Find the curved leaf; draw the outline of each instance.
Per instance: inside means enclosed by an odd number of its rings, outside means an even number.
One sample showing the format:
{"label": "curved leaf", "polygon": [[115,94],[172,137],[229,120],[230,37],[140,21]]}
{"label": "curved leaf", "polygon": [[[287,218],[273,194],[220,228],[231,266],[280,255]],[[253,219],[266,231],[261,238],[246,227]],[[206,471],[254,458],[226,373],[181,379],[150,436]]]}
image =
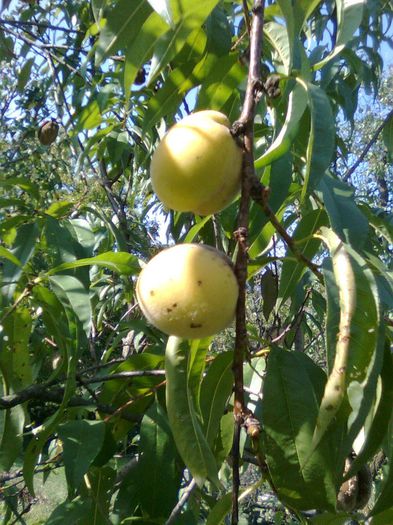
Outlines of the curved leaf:
{"label": "curved leaf", "polygon": [[258,169],[270,164],[275,160],[279,158],[287,152],[291,146],[297,132],[299,122],[307,106],[307,94],[303,86],[297,84],[289,95],[288,106],[286,117],[280,132],[274,141],[265,153],[255,161],[255,167]]}
{"label": "curved leaf", "polygon": [[232,369],[233,352],[226,352],[217,355],[211,364],[201,384],[201,397],[200,401],[204,432],[208,443],[212,447],[217,434],[226,403],[232,391],[233,378]]}
{"label": "curved leaf", "polygon": [[68,262],[58,265],[47,272],[47,275],[51,276],[62,271],[87,266],[91,266],[95,265],[108,268],[117,273],[127,275],[132,275],[139,272],[139,266],[137,257],[131,254],[124,252],[106,252],[90,258],[80,259],[74,262]]}

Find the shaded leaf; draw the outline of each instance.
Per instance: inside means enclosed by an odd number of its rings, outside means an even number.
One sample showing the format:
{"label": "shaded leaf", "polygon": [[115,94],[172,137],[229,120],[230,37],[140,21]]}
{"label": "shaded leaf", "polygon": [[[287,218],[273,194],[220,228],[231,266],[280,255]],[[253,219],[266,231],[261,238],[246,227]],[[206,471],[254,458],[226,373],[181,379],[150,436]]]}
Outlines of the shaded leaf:
{"label": "shaded leaf", "polygon": [[333,230],[344,240],[354,247],[360,248],[364,243],[366,239],[368,231],[368,222],[366,218],[356,205],[354,198],[354,190],[340,180],[333,177],[330,173],[326,173],[319,183],[317,188],[322,194],[327,213]]}
{"label": "shaded leaf", "polygon": [[103,421],[75,420],[59,425],[58,429],[58,433],[63,445],[63,455],[65,470],[67,481],[72,491],[77,490],[84,476],[100,450],[104,439],[105,431],[105,425]]}
{"label": "shaded leaf", "polygon": [[310,457],[309,453],[325,377],[323,371],[318,367],[304,354],[272,348],[268,359],[266,375],[264,379],[262,408],[263,412],[263,435],[264,449],[270,474],[281,500],[299,510],[314,508],[329,510],[334,510],[336,496],[334,467],[335,463],[334,452],[326,440]]}
{"label": "shaded leaf", "polygon": [[210,365],[201,385],[201,396],[200,401],[204,433],[209,445],[212,447],[219,428],[221,418],[224,412],[225,407],[232,390],[233,377],[232,368],[233,352],[225,352],[216,356],[214,360]]}
{"label": "shaded leaf", "polygon": [[189,355],[189,348],[186,342],[174,337],[170,336],[167,344],[165,364],[167,381],[166,390],[166,398],[168,417],[173,436],[179,453],[198,485],[202,486],[207,478],[219,486],[216,463],[212,452],[204,435],[195,410],[195,401],[192,397],[188,383]]}
{"label": "shaded leaf", "polygon": [[177,497],[181,478],[180,471],[176,465],[175,447],[166,414],[157,401],[148,409],[142,420],[140,432],[140,458],[138,462],[138,482],[137,487],[140,503],[147,516],[158,518],[167,518],[170,514],[177,501]]}

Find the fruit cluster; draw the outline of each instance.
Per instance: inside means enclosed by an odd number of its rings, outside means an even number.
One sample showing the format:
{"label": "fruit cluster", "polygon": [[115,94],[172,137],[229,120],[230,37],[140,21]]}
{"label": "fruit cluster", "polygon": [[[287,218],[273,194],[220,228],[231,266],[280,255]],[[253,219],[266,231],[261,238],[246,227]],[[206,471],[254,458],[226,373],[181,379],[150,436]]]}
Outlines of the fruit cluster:
{"label": "fruit cluster", "polygon": [[[164,250],[157,255],[145,266],[139,277],[136,290],[138,301],[143,313],[152,324],[167,334],[189,339],[211,336],[228,326],[233,319],[238,295],[238,284],[230,260],[216,249],[205,245],[191,244],[180,244]],[[218,212],[229,205],[240,189],[242,153],[231,134],[229,121],[225,115],[216,111],[201,111],[190,115],[173,126],[164,137],[153,154],[150,171],[153,188],[157,196],[166,207],[179,211],[189,211],[201,215],[209,215]]]}

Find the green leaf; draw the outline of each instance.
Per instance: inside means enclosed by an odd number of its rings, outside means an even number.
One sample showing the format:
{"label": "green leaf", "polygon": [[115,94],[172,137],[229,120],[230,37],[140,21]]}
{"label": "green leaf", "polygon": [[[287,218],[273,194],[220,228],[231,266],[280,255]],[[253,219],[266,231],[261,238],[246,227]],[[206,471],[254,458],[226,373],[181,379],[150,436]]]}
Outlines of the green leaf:
{"label": "green leaf", "polygon": [[321,2],[321,0],[298,0],[294,9],[294,13],[296,21],[296,27],[298,32],[301,31],[305,23],[310,16],[316,8]]}
{"label": "green leaf", "polygon": [[389,345],[385,345],[384,361],[380,376],[381,382],[381,390],[377,407],[371,423],[366,432],[364,444],[354,460],[348,473],[348,477],[352,476],[359,469],[361,465],[371,459],[373,455],[377,452],[386,434],[386,422],[390,420],[392,416],[393,404],[393,365]]}
{"label": "green leaf", "polygon": [[89,292],[77,278],[67,275],[56,275],[49,278],[51,283],[54,285],[54,291],[61,302],[67,306],[70,305],[78,319],[79,319],[87,336],[89,336],[92,320],[92,313]]}
{"label": "green leaf", "polygon": [[74,262],[60,264],[60,265],[53,268],[47,272],[47,275],[52,275],[65,270],[88,266],[96,265],[101,267],[105,267],[117,273],[127,275],[133,275],[139,272],[140,269],[137,257],[131,254],[124,252],[105,252],[94,257],[82,259],[80,259]]}
{"label": "green leaf", "polygon": [[176,464],[177,457],[175,453],[175,448],[167,417],[160,404],[156,401],[148,410],[144,416],[141,424],[139,446],[141,456],[138,462],[138,484],[137,484],[140,503],[145,514],[153,518],[167,518],[176,504],[181,477]]}
{"label": "green leaf", "polygon": [[208,18],[207,18],[205,26],[208,39],[208,50],[219,56],[224,56],[228,54],[231,48],[231,43],[232,39],[231,30],[226,13],[220,5],[217,5],[212,11]]}
{"label": "green leaf", "polygon": [[313,66],[314,70],[319,69],[325,65],[339,54],[351,40],[362,21],[364,8],[367,4],[367,0],[337,0],[336,4],[337,12],[337,30],[336,45],[330,54],[322,60]]}
{"label": "green leaf", "polygon": [[189,358],[189,348],[188,343],[170,335],[167,343],[165,365],[167,381],[166,388],[166,398],[168,417],[175,443],[179,453],[198,485],[202,486],[208,477],[216,486],[220,485],[217,475],[217,466],[212,452],[201,428],[195,408],[195,401],[192,397],[188,382]]}
{"label": "green leaf", "polygon": [[27,178],[21,177],[8,177],[10,178],[0,180],[0,187],[10,187],[17,186],[22,190],[28,193],[37,200],[39,200],[39,186],[31,181]]}
{"label": "green leaf", "polygon": [[100,109],[96,94],[95,98],[91,99],[80,111],[77,115],[75,121],[75,125],[72,133],[76,133],[83,130],[88,130],[96,128],[102,121],[102,113]]}
{"label": "green leaf", "polygon": [[134,0],[130,2],[127,0],[120,0],[111,5],[110,9],[105,12],[106,22],[102,30],[97,44],[96,57],[96,62],[98,66],[104,58],[110,54],[114,55],[117,50],[131,44],[136,39],[143,24],[152,11],[148,3],[144,0]]}
{"label": "green leaf", "polygon": [[[303,217],[298,224],[292,237],[296,242],[298,247],[305,257],[312,260],[319,248],[321,241],[313,236],[321,226],[327,224],[327,217],[325,211],[318,209],[312,211]],[[277,308],[290,297],[291,297],[302,276],[307,269],[304,263],[288,258],[283,263],[278,296],[280,299]],[[291,252],[288,248],[286,256],[291,256]]]}
{"label": "green leaf", "polygon": [[151,6],[166,23],[169,27],[174,25],[172,9],[170,0],[148,0]]}
{"label": "green leaf", "polygon": [[58,429],[58,433],[63,445],[63,455],[65,470],[67,481],[72,491],[77,490],[90,466],[99,452],[103,443],[105,432],[105,425],[103,421],[75,420],[59,425]]}
{"label": "green leaf", "polygon": [[212,70],[202,79],[202,83],[198,92],[197,109],[203,109],[208,108],[223,111],[227,102],[233,95],[234,90],[237,90],[239,86],[245,78],[245,69],[238,61],[235,53],[231,53],[226,56],[219,59]]}
{"label": "green leaf", "polygon": [[233,352],[227,351],[215,357],[203,379],[201,386],[201,396],[200,401],[204,433],[208,443],[212,448],[219,429],[221,417],[222,417],[229,397],[232,391],[233,377],[232,368]]}
{"label": "green leaf", "polygon": [[[81,334],[77,320],[73,311],[67,306],[63,307],[55,295],[51,291],[41,287],[34,287],[39,289],[34,291],[45,309],[45,316],[43,316],[49,324],[49,326],[56,327],[55,332],[64,355],[65,369],[65,378],[63,398],[57,410],[38,427],[36,428],[33,436],[25,450],[23,468],[23,475],[27,486],[31,494],[34,495],[34,471],[39,456],[48,439],[53,433],[62,420],[67,407],[68,402],[75,390],[76,386],[76,369],[79,353],[83,345]],[[68,323],[62,327],[58,320],[64,318]],[[60,333],[63,328],[64,334]]]}
{"label": "green leaf", "polygon": [[31,334],[32,322],[30,311],[26,308],[19,307],[12,312],[3,322],[4,333],[7,337],[0,354],[0,365],[3,376],[9,389],[15,393],[30,385],[32,381],[32,373],[29,352],[29,343]]}
{"label": "green leaf", "polygon": [[393,509],[390,509],[386,511],[373,516],[371,518],[369,521],[369,525],[385,525],[392,522],[393,520]]}
{"label": "green leaf", "polygon": [[45,210],[45,214],[57,219],[67,216],[71,210],[75,207],[75,203],[71,201],[65,200],[63,201],[54,202]]}
{"label": "green leaf", "polygon": [[22,267],[22,264],[16,256],[11,252],[2,246],[0,246],[0,258],[4,258],[6,259],[12,263],[17,266]]}
{"label": "green leaf", "polygon": [[203,2],[195,2],[192,0],[172,0],[171,5],[175,27],[163,35],[159,40],[156,47],[151,64],[147,84],[150,84],[152,80],[182,49],[186,42],[188,37],[193,30],[199,29],[218,2],[218,0],[206,0]]}
{"label": "green leaf", "polygon": [[[378,377],[382,367],[384,347],[384,325],[381,321],[381,304],[375,279],[364,260],[327,229],[323,227],[322,234],[328,245],[335,265],[334,276],[330,266],[326,262],[324,271],[328,303],[326,329],[327,361],[331,379],[326,391],[325,400],[334,399],[328,402],[328,412],[320,412],[321,420],[315,435],[322,436],[326,430],[326,423],[331,426],[329,432],[334,428],[333,413],[342,401],[349,402],[350,413],[342,452],[344,456],[349,453],[353,442],[363,425],[375,398]],[[332,389],[334,377],[340,384],[340,389]],[[354,277],[348,279],[349,264]],[[349,327],[349,339],[344,338]]]}
{"label": "green leaf", "polygon": [[387,122],[386,122],[384,127],[383,130],[383,140],[386,148],[391,156],[393,156],[393,113]]}
{"label": "green leaf", "polygon": [[22,266],[16,265],[9,260],[5,261],[3,268],[3,279],[2,294],[6,301],[11,301],[22,273],[22,269],[28,262],[34,253],[37,239],[39,235],[39,230],[36,223],[31,223],[27,224],[23,224],[18,227],[16,237],[11,250],[12,255],[16,257]]}
{"label": "green leaf", "polygon": [[23,407],[19,405],[6,410],[5,417],[3,424],[0,446],[0,468],[4,471],[8,471],[12,466],[17,458],[21,458],[23,455],[23,435],[25,420],[25,415]]}
{"label": "green leaf", "polygon": [[273,21],[264,24],[264,33],[266,37],[270,42],[273,47],[279,56],[284,67],[284,73],[289,75],[292,67],[293,53],[293,49],[291,44],[292,40],[288,36],[288,32],[290,29],[283,25],[277,22]]}
{"label": "green leaf", "polygon": [[[209,513],[206,521],[206,525],[223,525],[225,522],[225,517],[230,513],[232,506],[232,492],[223,495],[217,502],[214,506]],[[239,491],[239,496],[238,501],[240,502],[251,494],[261,486],[262,480],[248,487],[242,487]]]}
{"label": "green leaf", "polygon": [[331,513],[326,513],[316,516],[311,519],[311,523],[314,525],[346,525],[350,522],[352,515],[345,513],[339,513],[335,514]]}
{"label": "green leaf", "polygon": [[388,427],[386,441],[384,448],[387,458],[387,464],[383,471],[383,480],[373,508],[370,515],[375,516],[379,514],[392,509],[393,491],[393,417],[391,417]]}
{"label": "green leaf", "polygon": [[78,523],[82,519],[88,515],[90,515],[91,509],[91,501],[81,499],[79,496],[71,501],[67,500],[55,508],[44,525],[63,525],[66,523]]}
{"label": "green leaf", "polygon": [[108,466],[101,467],[103,468],[91,467],[86,475],[89,485],[89,493],[86,501],[92,502],[90,514],[88,516],[84,516],[78,523],[78,525],[108,525],[109,521],[109,517],[110,505],[116,479],[116,473],[114,469]]}
{"label": "green leaf", "polygon": [[133,44],[127,46],[125,57],[124,80],[124,90],[127,96],[131,87],[134,82],[138,72],[143,65],[151,56],[158,39],[169,30],[168,24],[158,14],[154,12],[147,19],[142,26],[138,35],[132,43]]}
{"label": "green leaf", "polygon": [[299,510],[313,508],[333,510],[336,502],[334,447],[326,440],[310,457],[309,453],[325,377],[323,371],[318,367],[304,354],[272,348],[268,358],[266,375],[264,379],[262,407],[263,415],[263,438],[267,464],[274,485],[281,500],[286,504]]}
{"label": "green leaf", "polygon": [[317,186],[318,191],[322,194],[323,199],[329,218],[330,223],[334,231],[344,240],[352,246],[356,248],[362,247],[367,237],[369,227],[367,219],[357,206],[354,199],[354,190],[346,184],[338,179],[334,178],[330,173],[326,173]]}
{"label": "green leaf", "polygon": [[17,89],[20,94],[23,94],[26,85],[30,78],[31,72],[32,67],[34,63],[34,58],[30,58],[24,63],[18,75]]}
{"label": "green leaf", "polygon": [[285,121],[279,133],[271,145],[264,154],[255,161],[255,167],[258,169],[268,165],[282,156],[289,151],[297,132],[300,120],[307,106],[307,97],[305,89],[297,83],[289,96],[287,112]]}
{"label": "green leaf", "polygon": [[329,99],[323,89],[309,82],[308,83],[297,77],[297,81],[302,85],[306,92],[308,97],[308,104],[310,112],[311,124],[306,156],[306,167],[304,181],[301,194],[302,203],[305,200],[307,193],[313,190],[324,175],[331,162],[335,143],[335,123]]}

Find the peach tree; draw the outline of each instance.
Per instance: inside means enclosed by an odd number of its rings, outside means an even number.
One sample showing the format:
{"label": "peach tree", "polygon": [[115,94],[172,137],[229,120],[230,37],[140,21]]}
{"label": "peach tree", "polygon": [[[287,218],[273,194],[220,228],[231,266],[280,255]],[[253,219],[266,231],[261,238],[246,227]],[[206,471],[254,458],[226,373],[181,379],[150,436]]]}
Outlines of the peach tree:
{"label": "peach tree", "polygon": [[[99,0],[66,2],[3,0],[0,9],[0,233],[1,285],[0,330],[0,475],[3,523],[183,525],[257,522],[331,524],[363,523],[382,525],[393,522],[393,365],[391,356],[393,291],[391,268],[393,251],[392,196],[393,112],[389,95],[389,54],[393,31],[391,2],[356,0]],[[59,472],[67,491],[66,500],[53,502],[42,520],[32,518],[37,495]],[[215,117],[198,128],[198,143],[183,150],[195,112],[207,110]],[[190,327],[201,310],[215,330],[188,339]],[[189,328],[178,338],[172,322],[179,300]],[[165,248],[186,249],[185,266],[177,259],[164,260]],[[190,243],[203,246],[201,259],[194,263],[190,256]],[[210,286],[204,296],[195,271],[202,269]],[[165,291],[153,299],[151,281],[160,287]],[[192,173],[192,187],[179,182]],[[196,170],[190,160],[204,158]],[[191,271],[193,286],[182,278]]]}

